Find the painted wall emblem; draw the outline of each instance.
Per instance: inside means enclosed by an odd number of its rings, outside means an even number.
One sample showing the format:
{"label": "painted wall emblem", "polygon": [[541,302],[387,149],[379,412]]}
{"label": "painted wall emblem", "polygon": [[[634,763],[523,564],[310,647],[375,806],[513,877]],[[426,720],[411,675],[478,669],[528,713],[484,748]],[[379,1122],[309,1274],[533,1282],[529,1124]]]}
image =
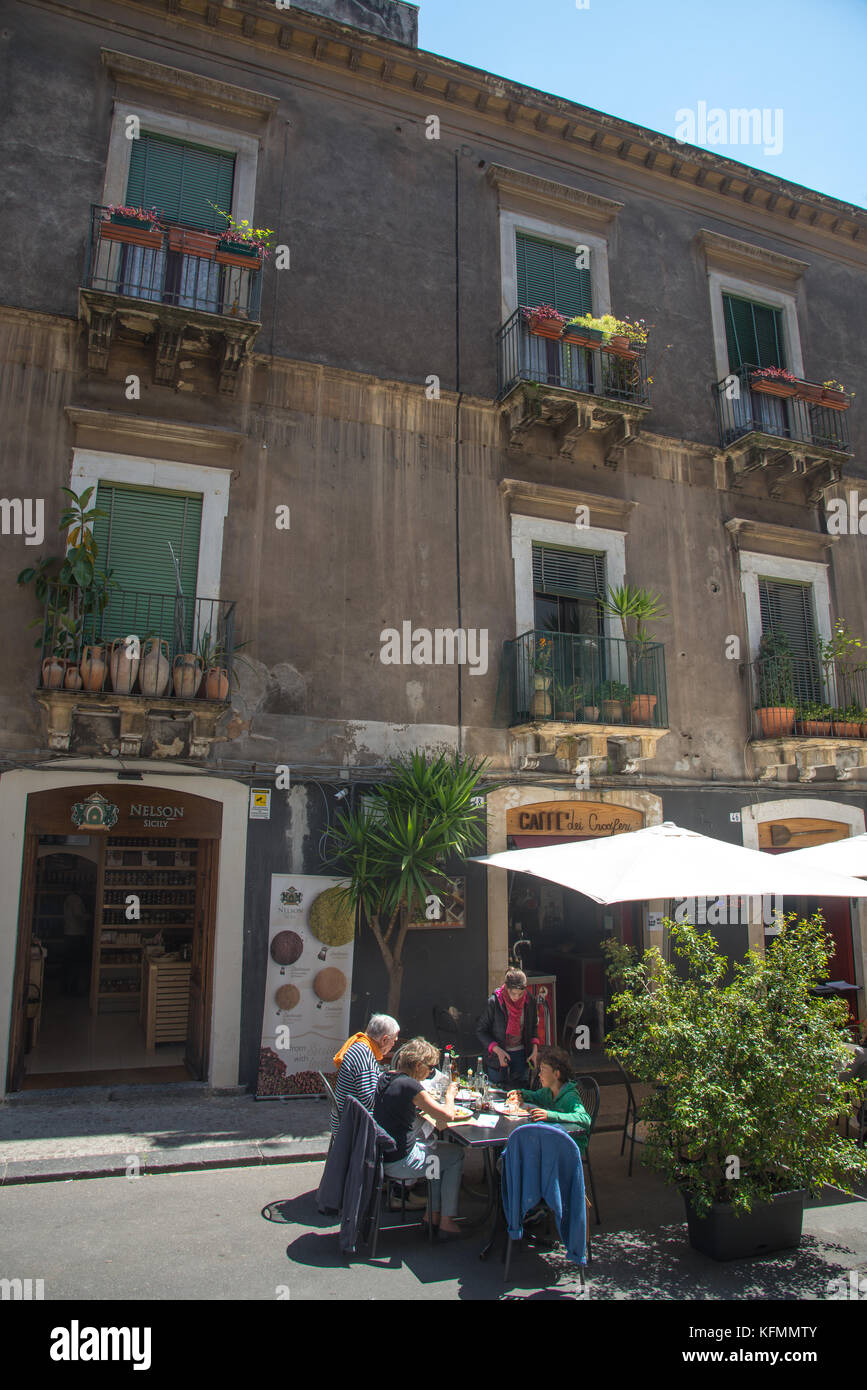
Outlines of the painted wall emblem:
{"label": "painted wall emblem", "polygon": [[100,829],[109,830],[116,824],[119,814],[119,808],[110,802],[98,792],[94,792],[82,802],[77,802],[73,805],[71,816],[73,824],[76,828],[85,827],[92,829]]}

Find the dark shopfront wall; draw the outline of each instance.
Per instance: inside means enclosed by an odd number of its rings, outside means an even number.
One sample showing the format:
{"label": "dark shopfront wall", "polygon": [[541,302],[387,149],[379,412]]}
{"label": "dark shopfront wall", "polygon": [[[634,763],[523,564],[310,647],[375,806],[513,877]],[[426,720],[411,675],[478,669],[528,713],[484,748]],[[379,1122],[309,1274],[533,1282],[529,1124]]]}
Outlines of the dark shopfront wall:
{"label": "dark shopfront wall", "polygon": [[[326,875],[334,872],[323,857],[322,835],[345,805],[334,797],[339,787],[307,783],[303,815],[297,808],[297,783],[291,799],[281,790],[272,790],[270,820],[249,820],[248,826],[239,1082],[243,1085],[255,1085],[258,1067],[269,935],[268,921],[271,875],[289,873]],[[454,1007],[475,1017],[482,1011],[487,994],[487,887],[485,866],[470,864],[454,871],[466,874],[466,926],[457,930],[434,929],[408,932],[405,948],[402,999],[398,1017],[404,1039],[418,1034],[436,1042],[432,1016],[433,1006]],[[356,941],[349,1031],[362,1029],[370,1013],[386,1011],[388,975],[371,931],[363,926]]]}

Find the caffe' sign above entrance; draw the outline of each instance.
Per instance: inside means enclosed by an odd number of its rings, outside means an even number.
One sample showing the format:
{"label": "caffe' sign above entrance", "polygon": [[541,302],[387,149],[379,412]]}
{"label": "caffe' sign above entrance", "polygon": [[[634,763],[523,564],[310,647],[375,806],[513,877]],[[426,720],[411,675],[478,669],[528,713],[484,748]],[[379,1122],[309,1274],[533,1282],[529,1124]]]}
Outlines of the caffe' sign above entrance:
{"label": "caffe' sign above entrance", "polygon": [[621,806],[587,801],[551,801],[531,804],[509,809],[506,816],[507,835],[523,836],[604,837],[643,828],[644,818],[640,811]]}

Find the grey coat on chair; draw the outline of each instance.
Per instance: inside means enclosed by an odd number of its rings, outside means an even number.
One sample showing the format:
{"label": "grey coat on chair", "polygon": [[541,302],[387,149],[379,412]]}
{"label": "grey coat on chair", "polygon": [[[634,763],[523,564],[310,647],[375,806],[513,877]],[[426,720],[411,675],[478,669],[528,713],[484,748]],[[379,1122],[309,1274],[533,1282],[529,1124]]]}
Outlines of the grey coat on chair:
{"label": "grey coat on chair", "polygon": [[395,1151],[394,1140],[375,1123],[371,1114],[351,1095],[345,1103],[339,1128],[326,1162],[316,1199],[319,1212],[338,1211],[342,1217],[339,1238],[340,1249],[345,1253],[353,1253],[357,1246],[360,1230],[378,1194],[377,1177],[380,1158],[386,1161]]}

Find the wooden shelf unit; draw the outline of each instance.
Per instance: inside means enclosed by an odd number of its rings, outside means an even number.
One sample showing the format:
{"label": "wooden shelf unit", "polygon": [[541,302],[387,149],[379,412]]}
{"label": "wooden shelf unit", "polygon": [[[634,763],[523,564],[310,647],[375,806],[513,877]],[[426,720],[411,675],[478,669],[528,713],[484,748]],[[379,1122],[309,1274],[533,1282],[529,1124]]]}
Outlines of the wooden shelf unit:
{"label": "wooden shelf unit", "polygon": [[[164,931],[173,933],[173,946],[191,945],[197,907],[199,840],[173,837],[134,838],[127,836],[109,836],[104,845],[101,890],[98,896],[91,988],[91,1012],[142,1012],[142,994],[146,947]],[[139,919],[127,920],[126,897],[132,893],[139,898]],[[112,953],[122,951],[133,959],[112,962]]]}

